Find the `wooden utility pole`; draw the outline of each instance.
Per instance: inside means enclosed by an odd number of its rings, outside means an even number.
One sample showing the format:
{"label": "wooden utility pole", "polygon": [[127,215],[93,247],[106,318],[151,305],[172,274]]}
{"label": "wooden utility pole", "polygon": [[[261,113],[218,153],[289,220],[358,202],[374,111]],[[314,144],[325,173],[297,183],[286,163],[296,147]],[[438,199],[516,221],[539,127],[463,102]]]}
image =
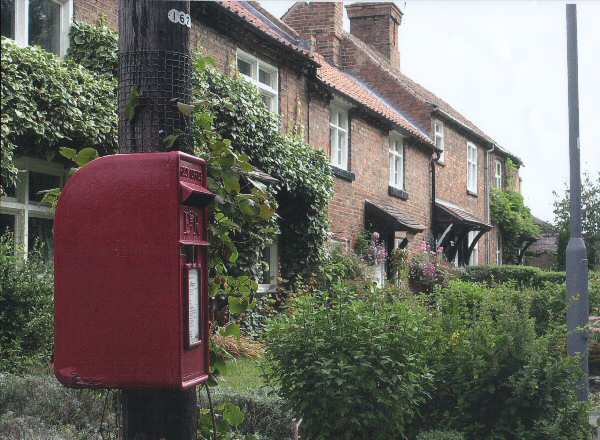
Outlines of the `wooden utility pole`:
{"label": "wooden utility pole", "polygon": [[[188,125],[183,115],[178,111],[176,102],[190,103],[192,90],[191,79],[191,59],[189,49],[189,35],[191,24],[189,1],[140,0],[119,0],[119,152],[124,153],[164,151],[169,149],[192,150]],[[197,402],[195,387],[185,391],[175,390],[122,390],[122,440],[196,440]],[[144,345],[150,341],[138,341]],[[169,292],[174,295],[178,292]]]}

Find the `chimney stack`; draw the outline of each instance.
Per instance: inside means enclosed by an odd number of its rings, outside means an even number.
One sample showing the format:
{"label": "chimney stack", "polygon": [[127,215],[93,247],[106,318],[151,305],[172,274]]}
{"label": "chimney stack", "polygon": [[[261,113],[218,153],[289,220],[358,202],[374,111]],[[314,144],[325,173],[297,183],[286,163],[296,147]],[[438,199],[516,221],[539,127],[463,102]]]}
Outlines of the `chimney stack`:
{"label": "chimney stack", "polygon": [[398,7],[392,2],[379,3],[375,2],[367,3],[356,3],[345,6],[350,23],[350,33],[377,51],[387,59],[394,68],[400,70],[400,59],[398,35],[398,28],[401,22],[402,13]]}
{"label": "chimney stack", "polygon": [[340,66],[340,43],[343,31],[343,2],[339,0],[328,2],[297,2],[287,11],[282,18],[283,21],[299,33],[301,37],[309,41],[313,39],[317,43],[315,48],[329,63]]}

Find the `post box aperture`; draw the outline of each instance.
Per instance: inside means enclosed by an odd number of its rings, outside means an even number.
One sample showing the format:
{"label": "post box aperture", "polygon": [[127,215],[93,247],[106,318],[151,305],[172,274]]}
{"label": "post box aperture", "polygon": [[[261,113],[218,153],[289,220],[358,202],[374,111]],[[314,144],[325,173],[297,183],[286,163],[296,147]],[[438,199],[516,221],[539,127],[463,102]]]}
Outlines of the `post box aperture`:
{"label": "post box aperture", "polygon": [[208,219],[207,206],[214,196],[207,189],[206,165],[202,160],[180,152],[115,155],[100,158],[78,171],[65,186],[56,211],[54,231],[55,243],[55,347],[54,368],[56,376],[63,384],[76,387],[123,388],[187,388],[207,380],[209,370],[207,250]]}

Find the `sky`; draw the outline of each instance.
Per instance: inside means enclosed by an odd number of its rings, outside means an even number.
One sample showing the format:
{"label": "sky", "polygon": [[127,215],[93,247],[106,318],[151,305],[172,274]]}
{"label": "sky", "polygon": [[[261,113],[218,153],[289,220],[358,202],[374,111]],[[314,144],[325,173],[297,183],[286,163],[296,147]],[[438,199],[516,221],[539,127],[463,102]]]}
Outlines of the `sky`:
{"label": "sky", "polygon": [[[448,102],[506,149],[522,159],[525,165],[521,170],[522,192],[534,215],[546,221],[553,221],[553,191],[562,192],[569,178],[565,1],[453,1],[404,0],[395,2],[404,13],[399,31],[401,71]],[[594,175],[600,172],[600,24],[600,0],[577,1],[578,30],[580,138],[582,170]],[[279,18],[295,2],[284,0],[262,0],[260,4]],[[344,24],[349,31],[347,18]]]}

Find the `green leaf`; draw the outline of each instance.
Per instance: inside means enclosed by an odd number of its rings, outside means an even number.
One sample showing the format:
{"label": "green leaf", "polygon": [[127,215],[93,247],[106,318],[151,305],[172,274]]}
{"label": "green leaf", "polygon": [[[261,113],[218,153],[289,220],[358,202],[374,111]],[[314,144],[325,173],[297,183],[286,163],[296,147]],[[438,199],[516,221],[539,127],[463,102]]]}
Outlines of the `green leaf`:
{"label": "green leaf", "polygon": [[245,198],[239,201],[239,207],[243,214],[247,215],[248,216],[254,216],[256,213],[256,205],[254,201],[254,200],[249,199]]}
{"label": "green leaf", "polygon": [[259,215],[263,220],[267,220],[271,219],[275,212],[275,210],[269,206],[265,204],[261,204],[260,207]]}
{"label": "green leaf", "polygon": [[228,259],[231,264],[236,263],[239,257],[239,253],[237,249],[238,248],[233,247],[233,248],[231,251],[231,253]]}
{"label": "green leaf", "polygon": [[188,117],[190,117],[195,109],[195,105],[187,104],[181,102],[177,102],[177,107],[179,111],[179,112]]}
{"label": "green leaf", "polygon": [[248,305],[247,301],[244,300],[240,298],[230,296],[228,299],[229,308],[230,312],[234,315],[238,315],[242,313],[247,309]]}
{"label": "green leaf", "polygon": [[79,151],[73,159],[74,162],[81,167],[87,164],[98,157],[98,153],[97,150],[91,147],[86,147]]}
{"label": "green leaf", "polygon": [[245,414],[243,412],[238,406],[228,402],[223,405],[223,417],[226,422],[230,425],[234,427],[240,426],[243,422],[245,418]]}
{"label": "green leaf", "polygon": [[239,324],[234,323],[230,323],[222,332],[221,334],[224,336],[231,336],[240,337],[241,333]]}
{"label": "green leaf", "polygon": [[60,147],[59,150],[59,154],[68,159],[73,160],[78,152],[75,149],[66,147]]}
{"label": "green leaf", "polygon": [[176,141],[179,137],[182,134],[173,134],[166,136],[162,141],[163,145],[168,149],[171,149]]}
{"label": "green leaf", "polygon": [[131,90],[125,110],[125,115],[129,122],[132,122],[135,117],[137,107],[139,103],[140,92],[137,86],[134,86]]}
{"label": "green leaf", "polygon": [[232,173],[228,173],[223,176],[223,181],[226,191],[235,193],[239,193],[240,189],[239,175]]}
{"label": "green leaf", "polygon": [[38,192],[43,195],[41,202],[41,203],[46,204],[54,208],[55,208],[58,202],[61,192],[61,188],[55,188],[48,190]]}

